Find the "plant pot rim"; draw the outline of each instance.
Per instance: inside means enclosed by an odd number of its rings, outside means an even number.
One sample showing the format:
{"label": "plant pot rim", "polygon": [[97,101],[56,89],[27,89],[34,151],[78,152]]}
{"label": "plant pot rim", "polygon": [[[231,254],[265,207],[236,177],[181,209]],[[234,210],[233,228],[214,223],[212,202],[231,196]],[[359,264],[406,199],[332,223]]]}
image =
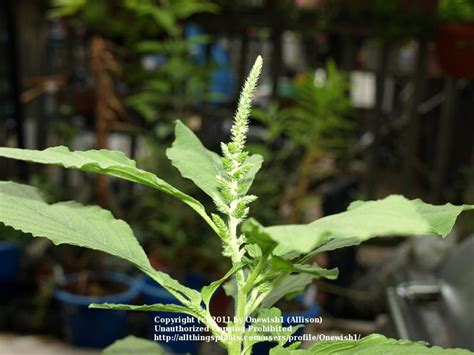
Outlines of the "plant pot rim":
{"label": "plant pot rim", "polygon": [[[96,277],[100,276],[108,279],[112,281],[126,285],[128,288],[126,291],[114,294],[103,296],[91,296],[79,295],[63,290],[58,287],[54,288],[54,298],[62,302],[87,306],[93,303],[121,303],[129,301],[134,298],[139,294],[140,286],[140,280],[119,272],[108,272],[94,272],[90,274]],[[74,273],[66,276],[66,281],[64,285],[77,281],[81,273]]]}

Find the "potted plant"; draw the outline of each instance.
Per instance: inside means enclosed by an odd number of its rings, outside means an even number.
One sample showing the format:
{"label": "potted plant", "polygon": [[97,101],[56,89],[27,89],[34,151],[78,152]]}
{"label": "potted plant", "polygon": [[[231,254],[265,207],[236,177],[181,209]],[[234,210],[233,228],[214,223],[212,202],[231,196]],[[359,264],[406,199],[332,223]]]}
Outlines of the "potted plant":
{"label": "potted plant", "polygon": [[440,65],[447,74],[460,78],[470,78],[474,76],[474,68],[472,64],[474,61],[474,3],[469,0],[440,0],[439,7],[439,15],[442,22],[438,29],[436,40],[436,46]]}
{"label": "potted plant", "polygon": [[254,110],[253,117],[266,125],[269,140],[274,142],[277,136],[282,139],[288,138],[296,154],[288,157],[286,164],[296,163],[295,176],[286,176],[286,180],[293,179],[282,203],[284,209],[290,210],[290,222],[295,223],[304,222],[305,218],[304,214],[305,202],[309,201],[311,185],[317,180],[321,180],[333,174],[335,170],[333,164],[328,164],[328,160],[334,160],[337,155],[346,150],[350,142],[353,129],[353,124],[349,119],[351,112],[350,102],[347,93],[349,87],[346,75],[338,70],[333,61],[328,61],[325,67],[312,72],[305,73],[296,80],[293,91],[286,106],[281,108],[276,104],[272,104],[269,110]]}
{"label": "potted plant", "polygon": [[103,310],[95,310],[88,308],[89,304],[97,302],[114,303],[132,303],[140,292],[140,280],[121,273],[109,272],[83,272],[68,275],[54,290],[54,297],[61,306],[63,321],[63,328],[67,339],[71,344],[82,347],[103,348],[124,337],[127,330],[127,315],[125,311],[107,312]]}
{"label": "potted plant", "polygon": [[[137,114],[136,120],[143,128],[141,132],[156,138],[168,137],[173,131],[172,123],[174,119],[195,116],[196,104],[211,98],[204,89],[209,86],[213,67],[203,62],[202,54],[205,50],[201,47],[209,42],[208,36],[199,33],[191,28],[187,31],[183,23],[195,14],[217,11],[217,5],[207,0],[160,1],[133,1],[121,0],[117,1],[71,0],[54,0],[49,16],[70,18],[72,24],[80,23],[97,38],[104,39],[114,44],[114,52],[107,53],[104,62],[113,60],[127,68],[122,80],[128,85],[125,97],[120,99],[131,112]],[[112,98],[109,106],[120,113],[125,110],[119,106],[118,98]],[[106,68],[105,72],[110,72],[112,68]],[[130,120],[128,112],[126,118]],[[120,63],[123,58],[127,59]]]}
{"label": "potted plant", "polygon": [[[180,304],[139,305],[102,303],[89,305],[96,309],[184,313],[196,318],[210,331],[209,340],[218,342],[232,355],[250,354],[255,344],[264,341],[276,341],[278,345],[271,349],[271,354],[308,354],[334,352],[355,353],[368,350],[376,354],[398,351],[406,353],[441,352],[440,348],[427,349],[425,344],[392,340],[376,334],[367,337],[318,342],[306,350],[296,350],[298,342],[284,348],[291,339],[296,329],[281,326],[281,311],[273,305],[287,295],[302,290],[316,277],[337,277],[337,269],[328,270],[308,261],[318,253],[360,243],[375,236],[384,237],[396,235],[410,236],[432,234],[444,237],[450,232],[459,214],[466,210],[474,209],[473,205],[454,206],[450,204],[436,206],[394,195],[375,201],[354,201],[346,212],[322,218],[308,224],[284,225],[266,227],[249,217],[249,204],[257,198],[248,192],[262,162],[261,157],[249,154],[246,150],[246,140],[251,102],[263,61],[258,58],[243,88],[231,132],[230,142],[222,145],[222,156],[207,150],[193,133],[181,122],[176,123],[176,139],[169,157],[182,176],[191,180],[215,202],[217,212],[209,214],[200,202],[151,173],[137,168],[136,163],[117,151],[71,151],[65,147],[55,147],[40,151],[0,147],[0,156],[46,164],[53,164],[95,173],[107,174],[145,185],[175,197],[195,211],[222,242],[222,254],[230,259],[232,266],[223,277],[202,288],[200,292],[185,286],[167,274],[154,269],[126,222],[114,218],[111,213],[98,207],[87,207],[74,203],[47,204],[35,188],[12,182],[0,182],[0,222],[37,237],[45,236],[57,244],[72,244],[105,252],[127,260],[158,283],[179,300]],[[234,316],[227,318],[225,327],[220,326],[209,312],[210,301],[219,287],[229,279],[233,279]],[[271,329],[260,327],[262,323],[273,325]],[[464,354],[469,352],[452,349],[453,353]]]}

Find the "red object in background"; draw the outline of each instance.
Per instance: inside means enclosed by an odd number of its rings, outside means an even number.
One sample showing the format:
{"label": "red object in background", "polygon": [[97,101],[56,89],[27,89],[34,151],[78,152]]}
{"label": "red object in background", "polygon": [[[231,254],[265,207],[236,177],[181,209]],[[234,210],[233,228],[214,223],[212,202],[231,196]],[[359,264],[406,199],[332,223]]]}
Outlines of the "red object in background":
{"label": "red object in background", "polygon": [[458,78],[474,78],[474,22],[460,22],[458,23],[447,23],[443,24],[439,27],[436,40],[436,44],[439,61],[442,68],[446,73]]}

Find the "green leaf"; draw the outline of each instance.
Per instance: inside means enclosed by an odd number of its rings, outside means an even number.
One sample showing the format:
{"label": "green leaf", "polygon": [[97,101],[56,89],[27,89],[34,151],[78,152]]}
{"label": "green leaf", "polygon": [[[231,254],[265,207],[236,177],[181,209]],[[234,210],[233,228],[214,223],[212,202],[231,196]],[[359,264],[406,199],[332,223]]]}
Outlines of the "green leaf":
{"label": "green leaf", "polygon": [[453,227],[458,216],[464,211],[470,210],[474,209],[474,205],[466,205],[456,206],[449,203],[445,205],[438,206],[424,203],[421,199],[411,200],[414,205],[421,216],[428,222],[433,233],[445,237],[449,234]]}
{"label": "green leaf", "polygon": [[246,244],[245,247],[246,250],[252,259],[258,259],[262,257],[262,251],[258,244]]}
{"label": "green leaf", "polygon": [[131,311],[159,312],[184,313],[199,318],[198,314],[190,309],[189,308],[174,304],[164,304],[142,305],[113,304],[106,303],[100,304],[94,304],[89,305],[89,308],[98,309],[122,310]]}
{"label": "green leaf", "polygon": [[208,12],[215,12],[218,10],[218,6],[212,2],[206,1],[194,1],[178,0],[174,0],[169,4],[175,14],[177,18],[186,18],[192,15],[197,13]]}
{"label": "green leaf", "polygon": [[130,159],[121,152],[106,150],[70,151],[67,147],[59,146],[40,151],[23,149],[0,147],[0,157],[3,157],[44,164],[56,165],[60,165],[66,168],[70,168],[82,170],[87,172],[103,174],[120,178],[130,181],[139,183],[159,190],[175,197],[182,201],[192,208],[217,232],[215,225],[207,214],[201,203],[190,196],[182,192],[150,172],[145,171],[136,167],[136,162]]}
{"label": "green leaf", "polygon": [[[281,320],[282,314],[280,309],[274,307],[269,309],[260,309],[257,315],[247,329],[245,333],[244,342],[244,349],[243,353],[247,353],[246,350],[251,348],[255,344],[261,342],[275,342],[282,346],[287,342],[290,336],[296,332],[300,328],[305,326],[301,325],[293,325],[283,328]],[[265,328],[268,329],[273,327],[273,331],[266,331]]]}
{"label": "green leaf", "polygon": [[296,225],[276,226],[264,228],[263,233],[273,240],[279,243],[278,255],[294,252],[302,255],[313,251],[320,252],[358,244],[368,239],[379,236],[421,236],[429,234],[434,234],[444,238],[452,228],[458,215],[463,211],[474,209],[474,206],[465,205],[459,206],[448,204],[440,206],[436,206],[424,203],[420,200],[410,200],[398,195],[393,195],[380,200],[363,202],[359,201],[353,203],[346,212],[322,218],[308,225]]}
{"label": "green leaf", "polygon": [[273,287],[272,291],[268,294],[264,300],[261,305],[262,308],[269,308],[279,300],[288,294],[304,290],[307,285],[310,284],[314,277],[313,275],[305,274],[297,274],[295,275],[285,275],[280,277],[273,283]]}
{"label": "green leaf", "polygon": [[297,273],[304,273],[312,275],[316,277],[322,277],[333,280],[338,278],[338,268],[329,269],[325,269],[321,267],[316,264],[308,265],[310,264],[294,264],[291,262],[282,258],[273,255],[272,260],[272,266],[275,271],[285,271]]}
{"label": "green leaf", "polygon": [[35,187],[10,182],[0,182],[0,222],[34,236],[45,236],[55,244],[70,244],[102,251],[129,261],[141,269],[147,269],[151,267],[145,253],[135,238],[131,229],[124,221],[115,219],[110,212],[97,206],[86,207],[74,202],[63,202],[49,205],[44,201]]}
{"label": "green leaf", "polygon": [[[219,155],[205,148],[197,136],[185,125],[181,121],[177,121],[175,129],[176,138],[172,145],[166,152],[167,156],[175,167],[179,170],[182,176],[191,180],[203,191],[212,198],[218,195],[220,185],[216,177],[224,174],[224,169]],[[256,174],[261,167],[263,159],[260,155],[252,155],[246,159],[246,163],[251,164],[252,168],[247,172],[244,183],[249,187],[242,193],[247,192]]]}
{"label": "green leaf", "polygon": [[372,334],[357,341],[352,339],[342,340],[330,340],[318,342],[313,345],[307,350],[290,350],[280,347],[272,348],[269,355],[300,355],[323,354],[369,355],[390,354],[414,354],[421,355],[425,354],[432,355],[442,354],[463,355],[472,354],[470,351],[462,349],[446,349],[436,346],[431,347],[423,342],[413,342],[406,340],[399,340],[391,339],[379,334]]}
{"label": "green leaf", "polygon": [[201,291],[202,300],[203,300],[207,308],[208,310],[209,308],[209,304],[212,297],[215,292],[222,284],[224,282],[231,276],[236,272],[241,269],[244,265],[243,263],[239,263],[234,265],[221,279],[220,279],[213,282],[209,285],[203,287]]}
{"label": "green leaf", "polygon": [[218,183],[216,177],[221,169],[221,165],[220,160],[216,154],[206,149],[196,135],[186,126],[180,121],[176,121],[175,134],[176,138],[171,147],[167,149],[166,154],[173,164],[180,172],[182,176],[191,180],[203,191],[209,196],[214,197],[218,192]]}
{"label": "green leaf", "polygon": [[145,253],[134,236],[132,230],[125,221],[114,218],[110,212],[97,206],[84,206],[75,202],[63,202],[52,204],[47,204],[36,188],[26,185],[10,182],[0,182],[0,222],[17,230],[31,234],[35,237],[46,237],[55,244],[69,244],[101,251],[121,258],[130,262],[147,274],[177,297],[182,299],[181,294],[185,295],[192,303],[199,304],[201,299],[199,293],[180,284],[166,274],[153,269]]}
{"label": "green leaf", "polygon": [[140,338],[133,336],[128,336],[125,338],[117,341],[103,350],[101,353],[105,355],[110,354],[120,354],[124,355],[133,354],[144,354],[164,355],[165,353],[164,349],[157,343],[153,341]]}
{"label": "green leaf", "polygon": [[249,243],[258,245],[263,253],[267,251],[273,250],[277,244],[266,231],[264,226],[262,226],[259,222],[252,218],[249,218],[243,222],[241,229],[245,235],[248,242]]}
{"label": "green leaf", "polygon": [[167,31],[171,35],[176,35],[179,31],[178,24],[177,26],[176,20],[172,12],[165,10],[167,9],[162,9],[156,6],[149,6],[149,13],[157,23]]}

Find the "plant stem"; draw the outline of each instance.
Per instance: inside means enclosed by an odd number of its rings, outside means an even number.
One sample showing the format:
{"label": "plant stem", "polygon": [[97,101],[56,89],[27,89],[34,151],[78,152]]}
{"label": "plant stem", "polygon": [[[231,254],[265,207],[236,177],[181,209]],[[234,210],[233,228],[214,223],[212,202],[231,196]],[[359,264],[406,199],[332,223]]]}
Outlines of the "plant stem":
{"label": "plant stem", "polygon": [[[235,316],[232,330],[231,333],[232,339],[229,344],[229,354],[236,355],[241,355],[242,343],[244,332],[246,314],[247,295],[244,289],[245,277],[243,270],[239,270],[235,275],[237,283],[237,298],[235,308]],[[241,262],[241,258],[237,236],[237,229],[239,220],[229,215],[228,224],[230,235],[230,239],[232,254],[231,258],[234,265]],[[235,208],[232,204],[230,208]]]}
{"label": "plant stem", "polygon": [[232,335],[233,339],[230,343],[229,350],[229,355],[240,355],[242,350],[243,337],[245,332],[246,307],[247,305],[247,295],[240,286],[239,286],[237,297],[237,301],[234,321]]}
{"label": "plant stem", "polygon": [[261,271],[264,266],[269,254],[267,253],[263,255],[262,256],[246,281],[243,290],[247,293],[250,291],[255,281],[260,274]]}

